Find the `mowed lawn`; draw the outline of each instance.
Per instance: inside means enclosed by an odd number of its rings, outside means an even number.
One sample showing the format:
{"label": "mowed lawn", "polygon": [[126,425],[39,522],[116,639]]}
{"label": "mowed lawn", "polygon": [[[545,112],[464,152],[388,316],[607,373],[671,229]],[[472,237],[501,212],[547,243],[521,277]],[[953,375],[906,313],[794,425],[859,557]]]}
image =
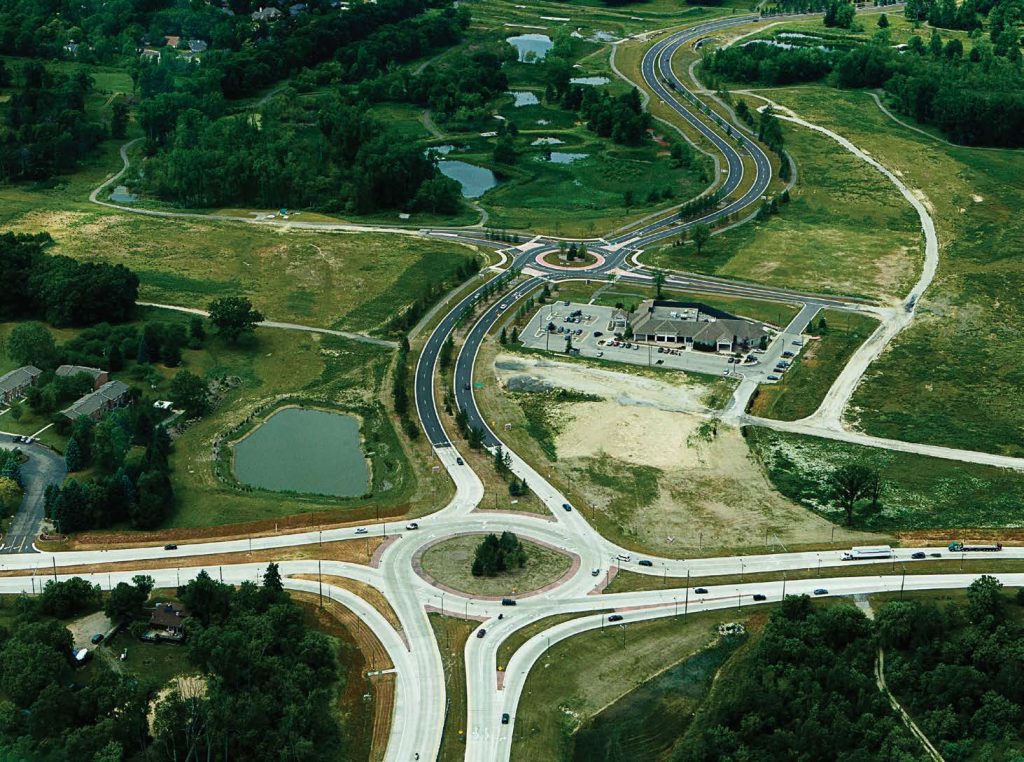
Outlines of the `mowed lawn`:
{"label": "mowed lawn", "polygon": [[[791,203],[780,205],[780,213],[763,221],[747,224],[712,237],[699,256],[693,244],[650,251],[641,259],[652,266],[708,273],[777,286],[890,301],[904,295],[916,279],[924,255],[916,213],[883,175],[845,150],[828,137],[783,122],[786,148],[798,165],[798,182],[791,194]],[[747,96],[751,108],[763,102]],[[872,146],[873,140],[860,145]]]}
{"label": "mowed lawn", "polygon": [[482,534],[455,537],[433,546],[424,553],[421,559],[423,570],[439,582],[458,590],[477,595],[510,595],[535,590],[557,580],[569,569],[571,562],[569,556],[540,546],[524,540],[523,544],[527,553],[527,560],[524,567],[503,572],[494,577],[474,577],[471,571],[476,546],[485,538]]}
{"label": "mowed lawn", "polygon": [[788,91],[774,90],[770,95],[808,119],[833,128],[859,145],[869,146],[874,156],[923,196],[933,212],[941,247],[937,276],[919,304],[915,321],[871,367],[852,399],[849,419],[861,428],[879,436],[1024,456],[1024,364],[1019,359],[1024,353],[1024,271],[1019,256],[1024,247],[1024,186],[1020,181],[1023,154],[1019,151],[969,149],[947,146],[899,126],[880,111],[866,93],[802,88]]}

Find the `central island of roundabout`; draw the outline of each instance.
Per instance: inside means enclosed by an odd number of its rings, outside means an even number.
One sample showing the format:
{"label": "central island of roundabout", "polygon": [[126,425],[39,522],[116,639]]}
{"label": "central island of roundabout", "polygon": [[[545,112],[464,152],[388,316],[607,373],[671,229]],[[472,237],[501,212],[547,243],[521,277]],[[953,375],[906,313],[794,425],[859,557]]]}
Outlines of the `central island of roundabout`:
{"label": "central island of roundabout", "polygon": [[417,574],[438,589],[455,594],[490,600],[527,597],[560,586],[576,573],[580,565],[579,557],[541,541],[512,536],[517,544],[516,549],[509,553],[498,569],[486,567],[487,549],[478,554],[485,557],[484,564],[475,563],[480,545],[489,543],[494,548],[510,543],[507,536],[512,533],[490,533],[480,532],[460,534],[438,540],[419,549],[413,558],[413,565]]}
{"label": "central island of roundabout", "polygon": [[562,251],[552,250],[538,254],[534,260],[546,269],[569,272],[575,272],[586,271],[602,267],[606,261],[605,257],[596,252],[585,250],[579,258],[571,259],[564,256]]}

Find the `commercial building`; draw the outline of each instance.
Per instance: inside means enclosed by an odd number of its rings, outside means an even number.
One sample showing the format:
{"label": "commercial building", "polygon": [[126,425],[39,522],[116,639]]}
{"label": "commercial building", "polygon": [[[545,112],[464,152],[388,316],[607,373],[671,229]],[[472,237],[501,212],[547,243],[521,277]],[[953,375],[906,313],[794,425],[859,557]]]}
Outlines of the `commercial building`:
{"label": "commercial building", "polygon": [[[735,316],[700,303],[659,300],[645,300],[638,305],[629,322],[634,340],[700,350],[724,352],[745,350],[759,347],[770,340],[772,328],[763,323]],[[619,330],[610,324],[609,330]]]}

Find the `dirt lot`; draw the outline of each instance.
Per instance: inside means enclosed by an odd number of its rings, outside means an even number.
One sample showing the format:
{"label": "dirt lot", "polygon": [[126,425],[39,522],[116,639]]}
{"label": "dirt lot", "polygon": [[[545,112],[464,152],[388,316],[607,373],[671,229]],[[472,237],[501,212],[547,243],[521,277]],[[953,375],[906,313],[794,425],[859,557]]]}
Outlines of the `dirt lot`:
{"label": "dirt lot", "polygon": [[109,633],[113,626],[112,621],[100,610],[69,623],[66,628],[71,632],[75,649],[86,648],[93,651],[96,647],[89,640],[96,634],[101,633],[105,635]]}

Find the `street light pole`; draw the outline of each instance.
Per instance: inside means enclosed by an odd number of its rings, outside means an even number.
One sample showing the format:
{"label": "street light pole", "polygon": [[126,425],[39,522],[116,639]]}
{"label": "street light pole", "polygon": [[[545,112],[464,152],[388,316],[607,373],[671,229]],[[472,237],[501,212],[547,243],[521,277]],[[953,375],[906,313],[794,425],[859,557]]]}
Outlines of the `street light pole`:
{"label": "street light pole", "polygon": [[787,579],[785,571],[783,571],[783,580],[782,595],[781,597],[783,602],[786,596],[786,585]]}
{"label": "street light pole", "polygon": [[685,599],[684,606],[684,616],[688,614],[688,603],[690,591],[690,571],[688,568],[687,573],[687,579]]}
{"label": "street light pole", "polygon": [[442,618],[444,615],[444,598],[445,592],[442,591],[441,596],[441,611],[440,611]]}

